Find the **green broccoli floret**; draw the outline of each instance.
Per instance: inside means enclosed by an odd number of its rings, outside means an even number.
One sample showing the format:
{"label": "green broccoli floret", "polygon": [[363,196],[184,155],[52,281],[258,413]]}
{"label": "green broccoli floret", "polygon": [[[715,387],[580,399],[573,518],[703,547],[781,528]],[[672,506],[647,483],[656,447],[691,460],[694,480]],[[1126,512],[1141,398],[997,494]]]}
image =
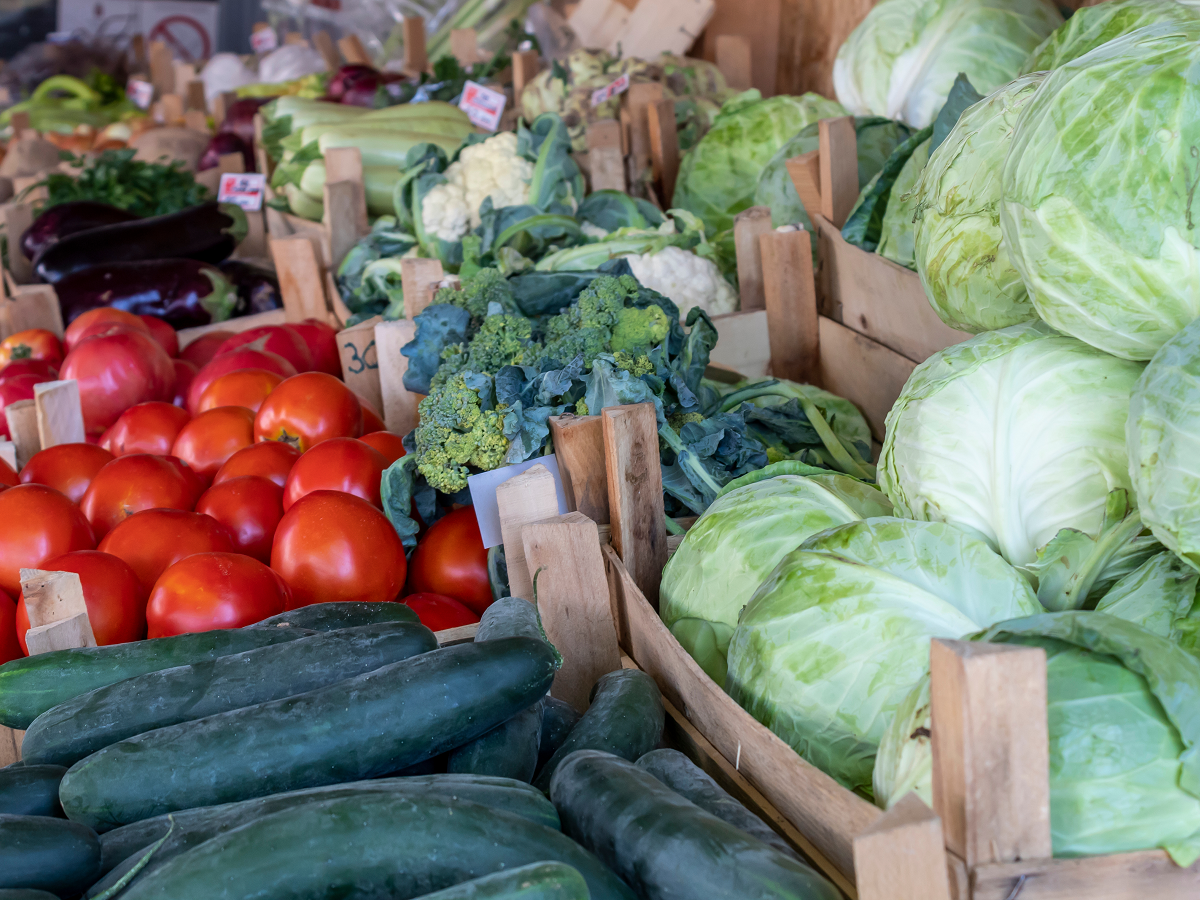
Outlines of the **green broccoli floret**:
{"label": "green broccoli floret", "polygon": [[644,354],[634,355],[624,350],[617,350],[613,355],[616,368],[628,372],[636,377],[655,372],[655,364]]}
{"label": "green broccoli floret", "polygon": [[497,468],[503,461],[509,442],[501,430],[506,407],[501,406],[487,409],[477,390],[467,386],[463,374],[456,374],[437,386],[419,405],[419,423],[413,435],[418,461],[415,467],[435,489],[451,495],[467,487],[468,465],[485,471]]}
{"label": "green broccoli floret", "polygon": [[661,343],[669,334],[670,322],[666,313],[656,305],[641,309],[626,306],[628,302],[639,295],[640,285],[632,276],[607,277],[599,277],[581,292],[577,301],[562,313],[547,320],[545,328],[545,344],[537,359],[556,360],[564,364],[581,355],[588,368],[599,354],[615,351],[644,351]]}
{"label": "green broccoli floret", "polygon": [[575,415],[580,416],[585,416],[589,415],[589,409],[585,399],[581,398],[576,402],[575,409]]}
{"label": "green broccoli floret", "polygon": [[502,367],[519,361],[533,345],[531,339],[531,321],[522,317],[506,315],[493,315],[485,318],[476,333],[467,344],[456,344],[446,347],[442,353],[442,362],[431,382],[431,390],[435,390],[450,377],[466,371],[494,374]]}
{"label": "green broccoli floret", "polygon": [[512,290],[505,277],[499,270],[492,268],[483,268],[463,279],[461,288],[441,288],[435,296],[435,302],[451,304],[466,310],[470,314],[472,327],[478,327],[487,314],[490,303],[498,303],[507,310],[513,308],[513,295]]}
{"label": "green broccoli floret", "polygon": [[667,338],[670,328],[670,322],[666,314],[660,307],[651,305],[643,309],[630,308],[623,311],[613,332],[610,344],[612,351],[645,350],[656,346]]}

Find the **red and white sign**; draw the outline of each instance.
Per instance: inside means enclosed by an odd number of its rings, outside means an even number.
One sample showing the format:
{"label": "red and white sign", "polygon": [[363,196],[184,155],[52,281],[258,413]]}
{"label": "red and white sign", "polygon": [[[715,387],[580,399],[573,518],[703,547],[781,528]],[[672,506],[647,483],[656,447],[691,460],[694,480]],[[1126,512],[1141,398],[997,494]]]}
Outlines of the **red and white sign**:
{"label": "red and white sign", "polygon": [[630,83],[628,74],[624,74],[605,87],[594,91],[591,98],[591,105],[595,107],[628,90]]}
{"label": "red and white sign", "polygon": [[264,54],[278,48],[278,37],[276,31],[272,28],[267,27],[256,30],[250,35],[250,45],[256,54]]}
{"label": "red and white sign", "polygon": [[222,203],[232,203],[247,211],[257,211],[261,209],[266,185],[265,175],[260,173],[223,173],[220,179],[217,200]]}
{"label": "red and white sign", "polygon": [[160,40],[167,44],[175,58],[193,63],[208,58],[215,51],[220,3],[191,0],[58,0],[58,27],[60,31],[107,39],[139,33],[146,35],[147,40]]}
{"label": "red and white sign", "polygon": [[149,109],[153,100],[154,90],[153,84],[147,81],[139,79],[130,79],[127,84],[126,95],[135,105],[144,110]]}
{"label": "red and white sign", "polygon": [[497,131],[507,99],[505,94],[488,88],[468,80],[465,84],[459,106],[467,115],[472,124],[489,131]]}

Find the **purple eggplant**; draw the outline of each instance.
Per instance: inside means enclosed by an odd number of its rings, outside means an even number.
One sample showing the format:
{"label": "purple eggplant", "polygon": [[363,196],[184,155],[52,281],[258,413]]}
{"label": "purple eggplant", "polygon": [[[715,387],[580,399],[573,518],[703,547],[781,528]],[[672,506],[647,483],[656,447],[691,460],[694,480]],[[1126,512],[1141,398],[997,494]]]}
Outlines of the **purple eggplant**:
{"label": "purple eggplant", "polygon": [[46,249],[35,264],[35,272],[42,281],[55,284],[70,275],[93,266],[121,262],[184,258],[215,264],[229,257],[248,227],[245,214],[236,207],[211,201],[175,213],[105,226],[66,237]]}
{"label": "purple eggplant", "polygon": [[251,147],[244,142],[238,135],[232,132],[220,132],[212,136],[199,161],[197,171],[215,168],[219,165],[220,156],[227,154],[240,153],[243,159],[244,171],[249,172],[254,171],[254,159]]}
{"label": "purple eggplant", "polygon": [[275,274],[271,270],[240,260],[230,259],[221,263],[219,267],[227,280],[232,284],[237,293],[238,299],[234,314],[236,316],[255,314],[283,307],[279,284]]}
{"label": "purple eggplant", "polygon": [[52,244],[67,236],[100,227],[133,221],[140,218],[135,214],[111,205],[92,201],[72,201],[50,207],[39,215],[21,237],[21,248],[28,260],[36,260],[39,254]]}
{"label": "purple eggplant", "polygon": [[218,130],[222,133],[234,133],[247,145],[253,148],[254,138],[254,116],[264,104],[274,98],[243,98],[236,101],[226,110],[225,118]]}
{"label": "purple eggplant", "polygon": [[139,315],[152,315],[162,318],[177,329],[199,326],[229,318],[234,312],[237,302],[237,292],[220,270],[211,265],[191,259],[159,259],[139,262],[120,262],[93,266],[66,276],[56,283],[55,287],[65,321],[70,322],[87,310],[103,307],[111,307]]}

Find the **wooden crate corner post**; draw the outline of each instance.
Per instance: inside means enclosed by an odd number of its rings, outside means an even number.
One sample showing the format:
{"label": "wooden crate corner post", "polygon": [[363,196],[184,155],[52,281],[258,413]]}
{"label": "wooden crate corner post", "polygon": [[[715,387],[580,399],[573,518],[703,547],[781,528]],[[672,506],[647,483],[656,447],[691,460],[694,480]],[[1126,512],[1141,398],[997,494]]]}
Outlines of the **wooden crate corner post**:
{"label": "wooden crate corner post", "polygon": [[8,239],[9,272],[18,284],[29,284],[33,279],[32,262],[25,255],[21,247],[20,238],[33,222],[33,204],[29,202],[12,202],[3,206],[4,229]]}
{"label": "wooden crate corner post", "polygon": [[86,442],[86,434],[78,381],[73,379],[45,382],[34,386],[35,413],[39,443],[42,450],[62,444]]}
{"label": "wooden crate corner post", "polygon": [[739,310],[743,312],[765,308],[765,300],[763,292],[763,264],[760,245],[760,237],[773,231],[770,207],[755,206],[738,213],[734,218],[734,236],[740,301]]}
{"label": "wooden crate corner post", "polygon": [[529,84],[536,76],[540,69],[540,56],[537,50],[532,49],[514,53],[512,59],[514,102],[520,108],[522,94],[525,86]]}
{"label": "wooden crate corner post", "polygon": [[369,232],[369,228],[361,150],[356,147],[327,149],[325,156],[327,177],[324,189],[324,215],[323,222],[329,233],[330,247],[330,272],[335,273],[346,255],[360,238]]}
{"label": "wooden crate corner post", "polygon": [[600,415],[580,416],[567,414],[548,418],[554,451],[558,464],[568,510],[580,512],[596,523],[607,524],[610,518],[603,427]]}
{"label": "wooden crate corner post", "polygon": [[77,573],[24,568],[18,572],[31,626],[25,636],[30,656],[50,651],[97,646],[88,614],[80,578]]}
{"label": "wooden crate corner post", "polygon": [[290,237],[270,238],[269,245],[276,268],[284,307],[289,322],[298,322],[308,318],[326,319],[327,308],[320,252],[312,239],[305,235],[295,235]]}
{"label": "wooden crate corner post", "polygon": [[23,468],[28,461],[41,449],[38,431],[36,404],[34,400],[22,400],[7,404],[4,411],[11,441],[15,445],[17,469]]}
{"label": "wooden crate corner post", "polygon": [[532,523],[559,515],[557,493],[553,476],[545,466],[538,464],[516,475],[497,486],[496,494],[511,595],[534,601],[533,580],[534,574],[526,564],[525,547],[522,537],[522,529]]}
{"label": "wooden crate corner post", "polygon": [[842,228],[859,195],[857,156],[857,140],[854,119],[851,115],[819,121],[820,185],[822,204],[822,215],[837,228]]}
{"label": "wooden crate corner post", "polygon": [[950,887],[941,821],[933,811],[913,792],[904,797],[873,824],[855,838],[853,844],[855,877],[859,900],[950,900]]}
{"label": "wooden crate corner post", "polygon": [[626,188],[626,177],[621,123],[614,119],[602,119],[589,126],[586,133],[591,185],[592,191],[607,190],[615,190],[624,192]]}
{"label": "wooden crate corner post", "polygon": [[410,76],[418,76],[425,72],[429,67],[426,45],[426,27],[424,18],[420,16],[404,16],[402,25],[404,44],[404,60],[403,71]]}
{"label": "wooden crate corner post", "polygon": [[382,414],[384,408],[381,389],[375,331],[382,318],[377,316],[342,330],[336,334],[343,378],[348,387]]}
{"label": "wooden crate corner post", "polygon": [[383,417],[389,431],[398,434],[406,434],[416,426],[418,419],[418,408],[422,395],[411,392],[404,386],[403,379],[408,367],[408,360],[400,350],[415,337],[416,329],[414,319],[431,301],[445,275],[442,266],[437,259],[406,259],[401,261],[401,276],[406,318],[395,321],[380,321],[375,327],[375,342]]}
{"label": "wooden crate corner post", "polygon": [[801,383],[811,383],[817,381],[820,354],[819,326],[812,259],[812,238],[810,233],[802,230],[778,232],[771,230],[758,237],[762,271],[763,296],[767,312],[772,375]]}
{"label": "wooden crate corner post", "polygon": [[680,162],[677,128],[674,111],[674,99],[661,99],[646,105],[653,177],[660,187],[660,197],[664,210],[672,204]]}

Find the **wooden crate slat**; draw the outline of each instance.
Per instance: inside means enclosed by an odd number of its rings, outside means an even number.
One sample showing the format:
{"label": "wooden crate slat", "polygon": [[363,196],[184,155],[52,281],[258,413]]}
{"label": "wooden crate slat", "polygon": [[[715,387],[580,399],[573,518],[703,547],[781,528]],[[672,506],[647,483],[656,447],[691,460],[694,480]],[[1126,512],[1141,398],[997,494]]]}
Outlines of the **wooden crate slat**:
{"label": "wooden crate slat", "polygon": [[820,382],[824,388],[854,403],[863,413],[876,440],[883,442],[885,417],[917,364],[892,350],[825,316],[820,316],[818,322],[821,349],[820,368]]}
{"label": "wooden crate slat", "polygon": [[1091,900],[1194,900],[1200,896],[1200,862],[1184,869],[1175,864],[1164,850],[1152,850],[1104,856],[1067,859],[1049,859],[990,864],[975,867],[972,873],[972,900]]}

